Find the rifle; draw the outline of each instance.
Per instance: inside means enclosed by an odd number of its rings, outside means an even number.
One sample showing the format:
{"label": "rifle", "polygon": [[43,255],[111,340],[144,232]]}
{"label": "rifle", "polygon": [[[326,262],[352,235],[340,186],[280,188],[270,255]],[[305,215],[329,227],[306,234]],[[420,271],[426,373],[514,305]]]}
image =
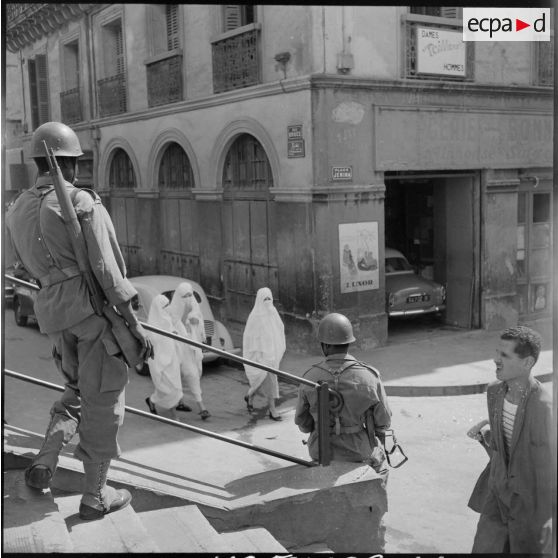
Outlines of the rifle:
{"label": "rifle", "polygon": [[87,255],[87,248],[79,220],[65,184],[65,180],[52,149],[43,141],[46,156],[56,195],[60,205],[62,217],[71,241],[78,266],[85,280],[90,296],[90,300],[95,313],[108,319],[111,325],[114,336],[129,367],[134,367],[144,361],[141,357],[142,349],[140,341],[134,337],[122,315],[118,313],[114,307],[108,303],[102,289],[92,271]]}

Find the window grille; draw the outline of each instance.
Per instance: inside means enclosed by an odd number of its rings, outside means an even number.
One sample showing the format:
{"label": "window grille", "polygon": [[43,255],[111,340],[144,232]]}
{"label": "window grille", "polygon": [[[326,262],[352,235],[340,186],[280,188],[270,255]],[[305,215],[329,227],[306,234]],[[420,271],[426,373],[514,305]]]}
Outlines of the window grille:
{"label": "window grille", "polygon": [[248,31],[214,42],[212,46],[213,76],[214,92],[217,93],[250,86],[261,82],[260,63],[259,29],[249,29]]}
{"label": "window grille", "polygon": [[224,18],[223,16],[224,26],[223,32],[229,31],[248,24],[255,22],[255,12],[254,5],[226,5],[223,7],[224,13]]}
{"label": "window grille", "polygon": [[166,16],[167,38],[167,47],[169,51],[175,49],[180,48],[179,28],[178,19],[178,5],[174,4],[170,5],[166,4]]}
{"label": "window grille", "polygon": [[34,129],[46,122],[50,121],[49,98],[47,63],[46,55],[38,55],[33,59],[29,59],[28,64],[30,91],[31,112],[32,126]]}
{"label": "window grille", "polygon": [[252,136],[248,134],[242,134],[233,143],[226,157],[223,172],[223,186],[225,190],[230,190],[234,189],[263,191],[267,190],[273,186],[273,179],[271,169],[267,155],[261,144]]}
{"label": "window grille", "polygon": [[119,147],[112,158],[109,175],[109,187],[112,189],[134,189],[136,186],[135,175],[131,161],[127,153]]}
{"label": "window grille", "polygon": [[172,142],[166,149],[162,157],[159,168],[158,185],[160,191],[174,191],[194,188],[194,180],[193,173],[188,156],[179,144]]}

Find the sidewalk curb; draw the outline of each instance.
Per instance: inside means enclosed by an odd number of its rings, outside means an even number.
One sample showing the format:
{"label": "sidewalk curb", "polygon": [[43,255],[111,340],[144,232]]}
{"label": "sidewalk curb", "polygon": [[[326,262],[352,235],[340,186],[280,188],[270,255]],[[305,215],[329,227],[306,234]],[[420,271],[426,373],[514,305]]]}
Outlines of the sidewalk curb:
{"label": "sidewalk curb", "polygon": [[[447,396],[466,395],[484,393],[489,383],[480,383],[482,384],[462,385],[438,386],[412,386],[384,385],[387,396],[412,397]],[[552,381],[553,373],[549,373],[536,375],[535,378],[542,383]]]}

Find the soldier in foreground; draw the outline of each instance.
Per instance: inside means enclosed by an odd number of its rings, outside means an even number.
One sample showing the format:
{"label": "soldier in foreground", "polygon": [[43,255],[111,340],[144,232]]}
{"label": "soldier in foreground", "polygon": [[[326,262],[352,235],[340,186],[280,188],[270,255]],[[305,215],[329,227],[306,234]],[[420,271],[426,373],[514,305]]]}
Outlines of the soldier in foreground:
{"label": "soldier in foreground", "polygon": [[[385,469],[385,453],[382,446],[385,438],[386,431],[391,426],[391,413],[378,370],[358,361],[348,353],[349,345],[355,341],[352,326],[348,318],[341,314],[332,313],[325,316],[321,321],[318,328],[318,339],[326,359],[318,363],[302,375],[313,382],[325,381],[342,396],[330,413],[330,443],[332,460],[356,462],[366,462],[378,472]],[[317,460],[319,455],[317,430],[318,412],[317,392],[314,388],[301,384],[299,388],[298,399],[295,416],[295,423],[303,433],[309,433],[308,446],[311,459]]]}
{"label": "soldier in foreground", "polygon": [[57,466],[60,452],[79,429],[79,442],[74,455],[84,463],[85,486],[79,509],[80,518],[85,520],[98,519],[127,505],[131,499],[130,492],[107,486],[106,481],[111,459],[120,455],[117,435],[124,413],[124,388],[128,380],[128,367],[109,320],[94,309],[89,289],[64,222],[43,142],[53,151],[65,182],[60,186],[66,189],[78,217],[91,270],[108,305],[116,307],[126,322],[126,327],[141,347],[141,358],[146,359],[152,355],[152,345],[132,310],[130,300],[137,293],[126,277],[126,270],[111,220],[98,195],[89,190],[81,190],[73,185],[77,178],[77,159],[83,154],[78,138],[71,128],[59,122],[49,122],[42,125],[34,132],[31,144],[31,154],[38,168],[38,176],[34,186],[20,195],[5,217],[16,257],[31,277],[36,279],[40,287],[35,305],[35,312],[41,332],[46,333],[52,342],[54,360],[65,380],[65,390],[60,400],[53,405],[50,420],[42,447],[25,474],[27,486],[39,489],[48,489]]}

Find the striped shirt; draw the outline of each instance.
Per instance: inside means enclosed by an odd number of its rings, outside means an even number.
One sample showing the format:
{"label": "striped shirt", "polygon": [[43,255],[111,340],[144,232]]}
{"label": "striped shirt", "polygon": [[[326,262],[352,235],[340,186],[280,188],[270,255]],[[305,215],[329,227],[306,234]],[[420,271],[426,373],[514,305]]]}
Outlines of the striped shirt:
{"label": "striped shirt", "polygon": [[508,455],[510,450],[514,423],[518,405],[513,404],[504,399],[503,408],[503,429],[506,451]]}

